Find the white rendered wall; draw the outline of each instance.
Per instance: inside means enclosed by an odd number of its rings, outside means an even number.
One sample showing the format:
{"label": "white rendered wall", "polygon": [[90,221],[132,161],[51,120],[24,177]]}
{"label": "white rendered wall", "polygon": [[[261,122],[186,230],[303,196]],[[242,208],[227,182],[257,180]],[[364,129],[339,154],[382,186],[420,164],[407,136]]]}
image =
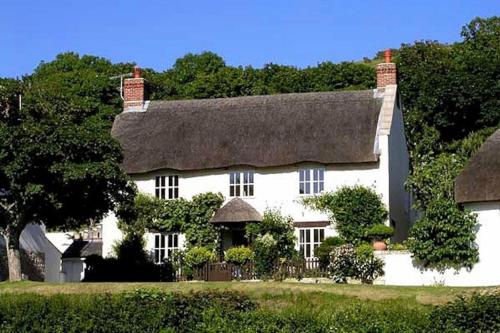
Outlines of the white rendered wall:
{"label": "white rendered wall", "polygon": [[114,257],[114,247],[123,237],[123,233],[118,227],[116,216],[111,212],[102,220],[102,231],[101,229],[102,237],[102,255],[104,258],[109,257]]}
{"label": "white rendered wall", "polygon": [[405,183],[407,179],[409,171],[409,158],[406,143],[402,113],[400,109],[395,109],[393,115],[390,134],[388,139],[389,165],[388,171],[389,175],[389,189],[390,193],[389,198],[390,205],[389,206],[390,217],[396,222],[394,240],[399,242],[406,239],[411,226],[410,215],[410,195],[405,189]]}
{"label": "white rendered wall", "polygon": [[479,261],[470,272],[462,269],[458,272],[451,270],[446,270],[443,274],[433,270],[421,271],[413,265],[410,253],[384,252],[379,252],[377,255],[385,261],[384,271],[385,275],[379,282],[388,285],[412,286],[441,284],[449,286],[493,286],[500,285],[500,243],[498,240],[500,233],[500,202],[493,202],[489,203],[483,203],[467,204],[466,207],[476,213],[478,217],[479,229],[477,235],[476,242],[479,248]]}

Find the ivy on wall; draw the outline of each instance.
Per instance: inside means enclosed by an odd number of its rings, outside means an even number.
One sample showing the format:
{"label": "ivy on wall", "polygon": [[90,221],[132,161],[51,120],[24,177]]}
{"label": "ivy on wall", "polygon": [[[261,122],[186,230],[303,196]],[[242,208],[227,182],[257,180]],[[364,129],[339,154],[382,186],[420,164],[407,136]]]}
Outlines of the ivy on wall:
{"label": "ivy on wall", "polygon": [[165,200],[144,194],[138,194],[131,205],[122,207],[119,213],[120,218],[120,228],[126,233],[135,233],[142,234],[148,230],[153,230],[163,232],[181,232],[185,234],[188,247],[195,246],[204,246],[213,247],[218,237],[217,229],[210,222],[211,217],[221,206],[224,200],[222,194],[208,192],[196,195],[190,201],[182,198],[171,200]]}

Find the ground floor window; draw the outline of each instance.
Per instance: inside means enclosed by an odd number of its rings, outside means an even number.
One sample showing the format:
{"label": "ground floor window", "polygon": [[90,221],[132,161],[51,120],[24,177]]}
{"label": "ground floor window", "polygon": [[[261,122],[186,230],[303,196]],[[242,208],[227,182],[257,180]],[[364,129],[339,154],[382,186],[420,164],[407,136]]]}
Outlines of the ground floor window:
{"label": "ground floor window", "polygon": [[301,254],[304,258],[309,259],[315,258],[314,253],[314,249],[321,244],[325,237],[325,228],[324,227],[320,228],[299,228],[299,250]]}
{"label": "ground floor window", "polygon": [[180,249],[179,244],[179,234],[175,233],[159,233],[154,235],[154,257],[155,263],[159,263],[163,262],[165,258],[170,258],[173,254],[173,252]]}

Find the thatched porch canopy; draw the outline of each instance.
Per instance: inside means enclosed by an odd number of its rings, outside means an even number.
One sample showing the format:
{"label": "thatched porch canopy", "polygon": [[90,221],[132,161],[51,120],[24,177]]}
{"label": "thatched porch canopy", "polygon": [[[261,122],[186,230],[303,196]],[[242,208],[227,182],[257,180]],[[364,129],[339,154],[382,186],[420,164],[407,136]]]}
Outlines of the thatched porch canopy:
{"label": "thatched porch canopy", "polygon": [[260,213],[253,207],[249,204],[240,198],[234,198],[218,210],[213,217],[210,222],[215,224],[232,223],[258,222],[262,222],[262,217]]}

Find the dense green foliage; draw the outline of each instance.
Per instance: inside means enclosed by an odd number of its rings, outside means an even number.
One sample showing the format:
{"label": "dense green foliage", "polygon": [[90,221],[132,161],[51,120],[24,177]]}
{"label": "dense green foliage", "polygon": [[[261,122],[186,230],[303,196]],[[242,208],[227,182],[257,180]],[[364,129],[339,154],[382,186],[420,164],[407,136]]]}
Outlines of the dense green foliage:
{"label": "dense green foliage", "polygon": [[224,259],[229,263],[231,263],[240,266],[248,263],[253,261],[254,257],[254,254],[252,250],[248,247],[242,246],[238,246],[240,247],[234,247],[227,250],[225,254]]}
{"label": "dense green foliage", "polygon": [[[0,90],[0,167],[0,233],[7,237],[12,260],[10,268],[11,279],[20,279],[16,255],[19,250],[18,242],[20,233],[28,223],[42,223],[50,229],[77,229],[100,219],[118,204],[131,198],[134,190],[128,183],[128,178],[120,168],[122,154],[118,143],[110,135],[111,120],[116,111],[112,85],[107,78],[113,67],[109,61],[99,58],[88,56],[80,58],[73,54],[60,55],[54,62],[40,65],[32,75],[15,84],[11,81],[2,80]],[[19,94],[23,94],[22,107],[18,101]]]}
{"label": "dense green foliage", "polygon": [[369,240],[367,237],[366,232],[369,227],[376,224],[382,224],[387,219],[388,213],[378,194],[372,189],[364,186],[357,185],[355,186],[343,186],[335,192],[328,192],[317,196],[307,197],[302,200],[304,205],[329,214],[331,220],[340,236],[349,243],[354,244]]}
{"label": "dense green foliage", "polygon": [[477,246],[475,243],[476,233],[476,217],[472,213],[460,209],[451,199],[445,198],[440,198],[429,204],[423,217],[419,219],[410,231],[410,237],[407,242],[408,249],[413,253],[413,256],[420,265],[426,268],[435,268],[440,269],[451,268],[458,269],[464,267],[470,270],[479,259],[479,254]]}
{"label": "dense green foliage", "polygon": [[187,266],[192,269],[198,269],[203,267],[206,263],[215,261],[216,256],[211,250],[205,247],[200,247],[196,246],[189,249],[185,252],[184,261]]}
{"label": "dense green foliage", "polygon": [[184,232],[188,246],[207,246],[213,249],[218,238],[218,233],[214,225],[209,222],[215,212],[222,204],[224,200],[222,194],[208,193],[196,194],[190,201],[182,198],[171,200],[162,200],[149,195],[142,194],[138,194],[132,204],[122,206],[120,211],[122,218],[120,225],[127,233],[137,233],[141,234],[149,229],[158,230],[164,232]]}
{"label": "dense green foliage", "polygon": [[475,295],[468,297],[461,297],[450,303],[434,307],[418,304],[413,297],[371,300],[320,292],[285,292],[249,297],[239,293],[214,291],[208,292],[174,293],[157,290],[140,290],[115,294],[59,294],[51,296],[28,294],[4,293],[0,299],[0,331],[7,332],[187,332],[374,332],[495,332],[500,329],[500,319],[498,315],[500,303],[499,294]]}
{"label": "dense green foliage", "polygon": [[316,258],[318,258],[320,269],[325,270],[330,263],[330,254],[335,246],[344,245],[346,241],[339,237],[327,237],[319,246],[314,249],[314,254]]}
{"label": "dense green foliage", "polygon": [[378,277],[383,275],[383,262],[374,256],[373,249],[370,244],[364,243],[357,247],[347,244],[334,247],[331,253],[330,265],[328,267],[330,273],[333,280],[338,283],[346,283],[348,278],[356,279],[364,283],[370,284]]}
{"label": "dense green foliage", "polygon": [[122,241],[115,245],[114,250],[117,257],[103,258],[97,255],[88,256],[85,260],[86,265],[84,281],[91,282],[126,282],[149,281],[175,281],[175,273],[174,268],[171,262],[166,262],[159,264],[154,263],[151,255],[145,251],[145,246],[143,237],[139,234],[127,234]]}
{"label": "dense green foliage", "polygon": [[293,223],[293,219],[289,216],[283,216],[279,210],[267,209],[264,213],[262,222],[258,223],[247,224],[246,229],[246,236],[250,241],[266,235],[271,235],[276,243],[277,255],[280,258],[291,258],[296,253],[295,248],[295,239]]}
{"label": "dense green foliage", "polygon": [[469,299],[464,297],[460,297],[456,300],[437,309],[431,313],[430,320],[432,323],[433,332],[496,332],[500,331],[500,294],[475,294]]}
{"label": "dense green foliage", "polygon": [[257,237],[252,244],[252,248],[254,252],[255,256],[255,269],[257,277],[262,279],[266,279],[270,278],[274,271],[274,268],[277,262],[280,257],[277,242],[271,233],[267,233]]}
{"label": "dense green foliage", "polygon": [[391,227],[387,226],[383,224],[376,224],[371,227],[367,229],[366,233],[367,237],[373,240],[382,241],[386,240],[391,237],[392,237],[394,233],[394,229]]}

